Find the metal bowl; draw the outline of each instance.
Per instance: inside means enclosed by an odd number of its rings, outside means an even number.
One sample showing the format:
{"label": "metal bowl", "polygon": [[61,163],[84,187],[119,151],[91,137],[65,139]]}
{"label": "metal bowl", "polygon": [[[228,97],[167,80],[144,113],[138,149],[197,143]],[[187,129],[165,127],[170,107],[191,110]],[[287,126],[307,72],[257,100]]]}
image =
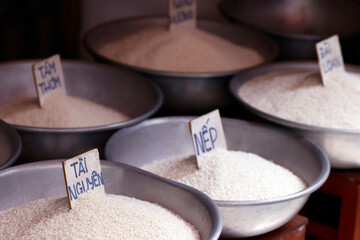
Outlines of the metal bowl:
{"label": "metal bowl", "polygon": [[[105,191],[110,194],[123,195],[151,202],[156,203],[174,212],[196,227],[201,235],[202,239],[217,240],[221,232],[222,222],[220,213],[214,202],[204,194],[190,187],[168,180],[159,177],[155,175],[124,164],[105,161],[101,161],[103,175],[105,186]],[[25,164],[13,167],[0,171],[0,192],[5,193],[0,195],[0,211],[13,207],[38,199],[52,197],[66,197],[66,192],[62,167],[61,160],[52,160]]]}
{"label": "metal bowl", "polygon": [[[193,112],[206,111],[218,107],[227,106],[235,102],[228,90],[227,86],[232,76],[242,70],[208,73],[187,73],[171,72],[152,70],[131,66],[114,61],[99,53],[99,49],[107,43],[115,41],[142,29],[164,25],[168,23],[168,17],[143,17],[139,18],[134,18],[122,19],[102,24],[88,31],[84,38],[84,43],[87,50],[93,55],[96,60],[109,63],[138,72],[146,76],[155,81],[162,90],[164,94],[164,101],[163,110],[166,112],[176,113],[181,112]],[[272,40],[263,34],[253,29],[224,22],[205,20],[198,20],[197,23],[198,28],[222,37],[234,43],[252,48],[258,51],[265,59],[265,61],[269,61],[275,58],[277,54],[277,46]]]}
{"label": "metal bowl", "polygon": [[[281,165],[292,171],[299,176],[308,184],[307,188],[297,193],[287,196],[270,200],[242,201],[215,201],[219,208],[223,218],[223,224],[222,237],[248,237],[263,234],[282,226],[298,213],[307,200],[310,194],[316,190],[324,183],[328,176],[330,168],[326,156],[315,146],[302,138],[280,130],[240,120],[223,118],[222,121],[229,150],[239,150],[256,153]],[[194,154],[191,136],[189,132],[188,121],[194,118],[188,117],[167,117],[147,120],[138,125],[118,131],[109,140],[105,148],[106,158],[111,161],[122,162],[137,167],[159,160],[186,154]]]}
{"label": "metal bowl", "polygon": [[[100,126],[83,128],[47,128],[33,127],[11,124],[19,133],[22,140],[22,152],[19,158],[19,162],[38,161],[36,160],[69,158],[96,147],[99,149],[101,155],[104,146],[109,137],[117,130],[140,122],[154,114],[160,107],[162,103],[162,95],[158,87],[149,80],[142,76],[131,72],[114,67],[96,63],[88,62],[66,60],[62,60],[62,62],[68,95],[76,96],[96,102],[120,110],[132,118],[130,120],[112,124]],[[0,105],[6,102],[25,97],[36,97],[36,93],[33,81],[32,69],[31,65],[37,61],[19,61],[4,63],[0,64]]]}
{"label": "metal bowl", "polygon": [[0,170],[8,167],[12,165],[18,158],[20,154],[22,147],[21,141],[20,137],[13,127],[1,120],[0,121]]}
{"label": "metal bowl", "polygon": [[279,59],[286,60],[316,60],[315,44],[320,41],[334,34],[338,34],[341,42],[343,55],[346,62],[355,62],[359,63],[360,48],[358,44],[360,37],[360,17],[359,13],[360,9],[360,1],[319,0],[315,1],[309,0],[284,0],[278,1],[256,0],[222,0],[219,4],[219,8],[222,13],[229,18],[234,21],[253,26],[265,32],[275,40],[279,46]]}
{"label": "metal bowl", "polygon": [[[230,90],[240,103],[253,113],[276,124],[301,135],[308,139],[317,145],[325,152],[329,159],[330,163],[333,168],[360,168],[360,160],[358,157],[360,154],[360,130],[355,130],[337,129],[313,126],[308,125],[286,120],[264,112],[248,104],[238,93],[239,90],[245,82],[250,81],[254,78],[263,75],[273,72],[287,70],[307,70],[312,71],[319,70],[318,62],[280,62],[269,64],[243,72],[232,79],[230,83]],[[360,73],[360,67],[347,65],[346,70],[350,72]]]}

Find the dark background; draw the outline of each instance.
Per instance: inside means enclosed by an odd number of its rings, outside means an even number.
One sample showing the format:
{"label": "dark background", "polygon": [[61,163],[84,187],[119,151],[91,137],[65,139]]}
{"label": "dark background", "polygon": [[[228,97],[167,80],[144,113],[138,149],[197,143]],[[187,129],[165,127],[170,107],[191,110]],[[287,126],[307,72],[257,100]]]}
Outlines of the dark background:
{"label": "dark background", "polygon": [[80,15],[80,2],[76,0],[45,0],[0,0],[0,61],[5,61],[22,59],[45,58],[59,52],[62,58],[76,58],[78,50]]}

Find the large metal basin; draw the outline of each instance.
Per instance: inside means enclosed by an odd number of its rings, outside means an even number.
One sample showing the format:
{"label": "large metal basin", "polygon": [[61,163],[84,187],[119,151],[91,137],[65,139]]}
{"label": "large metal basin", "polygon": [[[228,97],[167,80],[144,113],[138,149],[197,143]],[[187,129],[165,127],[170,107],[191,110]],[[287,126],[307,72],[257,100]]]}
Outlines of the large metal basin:
{"label": "large metal basin", "polygon": [[[97,63],[78,61],[62,60],[62,62],[68,95],[76,96],[117,109],[131,117],[130,120],[112,124],[94,127],[61,129],[33,127],[18,125],[12,125],[18,132],[22,140],[22,152],[18,162],[24,162],[51,159],[69,158],[94,148],[99,148],[100,154],[103,154],[103,147],[110,136],[118,129],[138,123],[154,114],[160,107],[162,103],[162,94],[158,87],[149,80],[142,76],[122,69]],[[0,105],[10,101],[25,97],[35,97],[36,93],[34,85],[31,65],[38,61],[19,61],[4,63],[0,64]]]}
{"label": "large metal basin", "polygon": [[[309,186],[304,190],[288,196],[270,200],[244,201],[215,201],[221,212],[223,219],[222,237],[234,238],[256,236],[273,230],[283,225],[295,216],[303,206],[311,193],[318,189],[326,180],[330,170],[329,163],[325,155],[315,146],[302,138],[280,130],[239,120],[223,118],[222,121],[229,150],[239,150],[256,153],[275,162],[289,169],[302,178]],[[122,162],[137,167],[159,160],[181,155],[194,153],[191,137],[189,132],[188,121],[194,118],[188,117],[170,117],[147,120],[138,125],[118,131],[111,137],[106,145],[105,152],[106,158],[111,161]]]}
{"label": "large metal basin", "polygon": [[346,62],[359,63],[360,48],[358,43],[360,39],[360,17],[359,13],[360,9],[360,1],[318,0],[282,0],[278,1],[258,0],[222,0],[219,4],[219,8],[224,15],[237,22],[253,26],[263,31],[273,38],[279,44],[279,59],[286,60],[316,60],[315,44],[320,41],[334,34],[338,34],[341,42],[343,55]]}
{"label": "large metal basin", "polygon": [[12,165],[18,158],[20,154],[22,147],[21,140],[19,135],[15,130],[13,127],[1,120],[0,121],[0,170],[8,167]]}
{"label": "large metal basin", "polygon": [[[178,183],[161,178],[157,176],[124,164],[105,161],[101,161],[103,176],[105,187],[105,191],[110,194],[123,195],[151,202],[156,203],[174,212],[196,227],[201,235],[202,239],[217,240],[221,232],[222,222],[220,213],[214,202],[204,194],[194,189]],[[0,192],[5,193],[0,195],[0,211],[23,204],[30,201],[42,198],[53,197],[66,197],[66,191],[62,167],[61,160],[52,160],[25,164],[13,167],[0,171]]]}
{"label": "large metal basin", "polygon": [[[285,70],[307,70],[312,71],[319,70],[318,62],[279,62],[265,65],[242,73],[233,78],[230,83],[230,90],[240,103],[253,113],[260,117],[286,129],[299,134],[310,140],[322,149],[326,153],[333,168],[360,168],[360,158],[358,157],[360,154],[360,130],[355,130],[337,129],[313,126],[299,123],[283,119],[259,110],[248,104],[238,93],[239,90],[245,82],[250,81],[254,78],[263,75],[273,72]],[[346,71],[360,73],[360,67],[347,65]]]}
{"label": "large metal basin", "polygon": [[[242,70],[241,69],[233,71],[206,73],[182,73],[151,70],[128,65],[117,62],[99,53],[99,49],[107,43],[115,41],[142,29],[168,24],[168,17],[140,17],[136,18],[122,19],[102,24],[88,31],[84,38],[84,43],[86,48],[93,57],[97,60],[109,63],[138,72],[154,80],[162,90],[164,94],[164,101],[163,110],[168,113],[182,113],[207,111],[217,107],[221,107],[230,105],[235,102],[228,90],[227,86],[232,76]],[[239,26],[231,23],[206,20],[198,20],[197,23],[198,28],[227,39],[239,45],[250,47],[256,50],[268,61],[273,60],[277,55],[277,45],[270,38],[259,32],[251,28]]]}

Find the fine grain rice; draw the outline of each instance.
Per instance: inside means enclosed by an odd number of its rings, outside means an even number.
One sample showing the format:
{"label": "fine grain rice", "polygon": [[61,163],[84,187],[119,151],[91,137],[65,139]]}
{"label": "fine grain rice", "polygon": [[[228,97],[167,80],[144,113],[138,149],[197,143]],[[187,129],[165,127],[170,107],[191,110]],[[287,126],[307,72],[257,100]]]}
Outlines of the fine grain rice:
{"label": "fine grain rice", "polygon": [[129,119],[129,117],[122,113],[116,110],[85,99],[65,95],[61,96],[57,95],[57,97],[51,97],[47,98],[42,108],[40,108],[36,98],[32,98],[8,103],[0,106],[0,118],[9,123],[14,124],[27,126],[51,128],[67,128],[90,127],[110,124],[125,121]]}
{"label": "fine grain rice", "polygon": [[0,233],[1,239],[12,240],[37,240],[41,239],[62,240],[116,240],[123,239],[132,240],[147,239],[157,240],[161,239],[196,240],[200,239],[199,232],[191,225],[179,217],[168,210],[158,205],[128,197],[107,194],[106,197],[93,194],[87,193],[80,196],[76,202],[74,207],[71,211],[68,206],[67,198],[58,198],[42,199],[27,203],[18,207],[9,209],[0,213]]}
{"label": "fine grain rice", "polygon": [[307,71],[280,71],[257,77],[247,82],[240,88],[238,93],[245,102],[258,109],[265,112],[278,117],[296,122],[314,126],[342,129],[360,129],[360,76],[350,73],[337,74],[334,78],[327,81],[326,87],[322,85],[320,73],[314,73]]}
{"label": "fine grain rice", "polygon": [[238,151],[231,151],[220,149],[216,149],[204,155],[199,171],[197,168],[195,156],[179,157],[157,161],[147,165],[143,166],[143,169],[159,175],[191,186],[205,193],[215,200],[259,200],[277,198],[295,193],[304,189],[306,185],[300,178],[288,170],[255,154]]}
{"label": "fine grain rice", "polygon": [[99,49],[99,53],[118,62],[129,65],[149,69],[156,70],[180,72],[216,72],[236,70],[242,69],[262,63],[265,59],[255,51],[249,48],[237,45],[219,37],[198,29],[187,29],[179,28],[170,31],[164,26],[145,29],[113,42],[108,43]]}

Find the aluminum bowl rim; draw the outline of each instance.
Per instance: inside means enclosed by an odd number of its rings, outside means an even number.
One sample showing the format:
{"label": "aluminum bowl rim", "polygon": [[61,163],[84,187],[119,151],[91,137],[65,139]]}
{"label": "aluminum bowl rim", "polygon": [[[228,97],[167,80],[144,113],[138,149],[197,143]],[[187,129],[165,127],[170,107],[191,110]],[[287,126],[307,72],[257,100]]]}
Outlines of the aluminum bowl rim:
{"label": "aluminum bowl rim", "polygon": [[[155,16],[140,16],[117,19],[108,21],[100,24],[88,30],[84,35],[83,40],[83,44],[85,48],[89,53],[97,58],[102,60],[116,65],[122,67],[124,67],[133,71],[156,76],[169,77],[192,78],[198,78],[221,77],[232,76],[244,70],[245,69],[239,69],[226,71],[208,72],[198,72],[190,73],[173,71],[155,70],[147,68],[142,67],[138,67],[131,65],[123,63],[118,62],[100,54],[94,49],[93,49],[89,40],[89,36],[105,26],[114,24],[136,20],[147,19],[165,19],[166,21],[167,16],[161,16],[157,15]],[[279,52],[279,48],[275,41],[261,32],[255,28],[248,26],[242,26],[229,22],[219,21],[212,19],[207,19],[199,19],[196,21],[203,22],[210,22],[223,24],[235,26],[241,28],[248,29],[253,32],[259,34],[263,35],[263,39],[265,39],[271,45],[272,51],[272,56],[265,60],[262,64],[266,62],[274,60],[277,56]]]}
{"label": "aluminum bowl rim", "polygon": [[[282,134],[294,139],[298,141],[302,144],[311,149],[312,152],[318,156],[321,167],[320,173],[316,180],[311,184],[304,189],[298,192],[282,197],[275,198],[262,200],[246,200],[242,201],[236,200],[220,200],[212,199],[219,207],[229,207],[252,206],[274,204],[292,200],[309,195],[319,189],[327,179],[330,173],[330,164],[328,159],[324,152],[316,145],[310,141],[303,137],[295,133],[290,133],[282,129],[276,128],[276,130]],[[135,131],[144,127],[151,126],[157,124],[172,122],[187,122],[192,119],[197,118],[194,116],[172,116],[168,117],[162,117],[150,119],[146,120],[141,123],[130,128],[123,129],[117,132],[110,137],[105,147],[105,155],[108,160],[109,154],[109,143],[119,134],[126,134],[129,132]],[[221,117],[221,119],[231,122],[241,122],[245,124],[249,124],[250,123],[255,126],[270,128],[269,125],[251,122],[239,119],[235,119],[231,118]]]}
{"label": "aluminum bowl rim", "polygon": [[[360,129],[349,129],[333,128],[316,126],[297,122],[278,117],[274,115],[267,113],[252,106],[248,103],[239,95],[237,91],[242,87],[242,85],[256,77],[276,71],[293,70],[297,70],[301,69],[303,70],[318,69],[318,63],[313,61],[282,61],[280,62],[268,63],[258,67],[246,70],[232,78],[229,83],[229,87],[230,91],[235,98],[244,106],[253,113],[281,126],[287,127],[295,130],[299,130],[318,133],[345,134],[360,134]],[[347,64],[346,70],[357,70],[360,74],[360,67],[355,65]],[[255,74],[260,70],[264,69],[268,70],[264,73],[260,74]],[[275,67],[280,67],[281,69],[275,69],[271,69]],[[294,66],[299,66],[295,69]]]}
{"label": "aluminum bowl rim", "polygon": [[[156,104],[148,111],[144,114],[126,121],[115,123],[109,124],[90,127],[68,128],[55,128],[37,127],[29,126],[7,123],[17,130],[25,132],[51,133],[93,133],[97,132],[108,131],[125,127],[131,126],[144,120],[148,118],[154,114],[159,110],[163,103],[163,94],[158,86],[154,82],[147,78],[139,75],[143,81],[153,89],[156,96]],[[83,61],[79,60],[63,59],[62,63],[74,64],[99,66],[102,68],[106,68],[116,70],[118,71],[119,69],[114,66],[111,66],[103,63],[99,63]],[[31,59],[27,60],[17,60],[0,63],[0,67],[7,66],[12,66],[15,64],[31,64],[41,60],[38,59]],[[121,69],[120,71],[127,72],[131,71],[125,69]],[[130,72],[134,75],[138,75],[137,73]]]}

